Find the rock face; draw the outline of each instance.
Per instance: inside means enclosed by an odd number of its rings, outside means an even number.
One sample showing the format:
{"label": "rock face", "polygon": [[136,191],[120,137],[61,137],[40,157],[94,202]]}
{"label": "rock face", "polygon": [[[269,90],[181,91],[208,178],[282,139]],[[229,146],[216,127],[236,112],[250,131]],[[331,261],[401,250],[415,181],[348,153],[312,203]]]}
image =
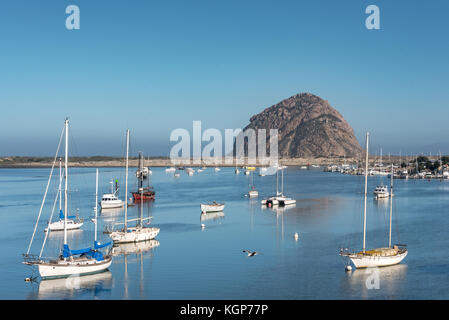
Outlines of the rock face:
{"label": "rock face", "polygon": [[327,101],[315,95],[308,93],[301,93],[284,100],[279,103],[268,108],[258,114],[251,117],[250,123],[245,129],[267,129],[267,139],[266,146],[269,151],[269,129],[278,129],[279,138],[278,143],[278,148],[279,156],[284,157],[320,157],[339,156],[354,157],[359,156],[362,152],[362,148],[354,135],[354,131],[337,110],[331,107]]}

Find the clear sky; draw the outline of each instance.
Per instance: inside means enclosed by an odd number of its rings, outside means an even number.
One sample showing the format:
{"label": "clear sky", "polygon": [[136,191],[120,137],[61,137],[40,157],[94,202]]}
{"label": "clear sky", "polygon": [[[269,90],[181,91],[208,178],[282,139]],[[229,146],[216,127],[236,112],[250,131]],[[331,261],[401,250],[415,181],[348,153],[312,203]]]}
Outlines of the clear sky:
{"label": "clear sky", "polygon": [[[384,153],[444,151],[449,154],[449,2],[445,0],[416,1],[406,0],[293,0],[203,0],[156,1],[146,0],[121,1],[85,0],[42,0],[38,1],[0,0],[0,155],[53,155],[65,116],[69,116],[78,155],[121,155],[126,127],[131,129],[133,150],[142,149],[146,155],[168,155],[170,149],[169,134],[175,128],[192,129],[192,120],[201,120],[204,128],[244,128],[251,116],[276,103],[297,93],[310,92],[328,100],[352,126],[362,145],[366,129],[372,133],[373,152],[382,145]],[[365,25],[365,9],[370,3],[380,7],[381,30],[366,30]],[[80,6],[81,30],[67,30],[65,8],[71,4]]]}

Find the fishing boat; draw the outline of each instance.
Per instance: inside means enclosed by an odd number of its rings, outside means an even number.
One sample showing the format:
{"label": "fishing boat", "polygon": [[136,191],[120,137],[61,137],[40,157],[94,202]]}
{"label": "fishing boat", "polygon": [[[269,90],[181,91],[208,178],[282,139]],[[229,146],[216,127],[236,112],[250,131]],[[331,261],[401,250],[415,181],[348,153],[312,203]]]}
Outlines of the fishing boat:
{"label": "fishing boat", "polygon": [[100,204],[102,210],[103,209],[120,208],[124,206],[124,201],[120,199],[119,200],[117,196],[118,192],[118,182],[116,179],[115,184],[115,191],[114,188],[114,182],[110,180],[111,188],[111,193],[103,194]]}
{"label": "fishing boat", "polygon": [[[353,263],[356,268],[361,268],[378,267],[394,265],[399,263],[406,257],[408,252],[405,245],[399,244],[392,245],[392,222],[393,198],[390,199],[389,235],[388,247],[377,248],[369,250],[366,249],[366,220],[367,188],[369,144],[369,134],[367,131],[366,138],[366,152],[365,175],[364,197],[363,224],[363,236],[362,251],[352,251],[346,248],[340,249],[340,255]],[[390,180],[390,193],[393,194],[393,183],[394,169],[392,165],[392,173]]]}
{"label": "fishing boat", "polygon": [[[103,255],[100,249],[109,246],[111,243],[102,244],[97,241],[97,235],[95,231],[94,247],[77,250],[70,250],[67,237],[67,214],[64,215],[64,239],[62,252],[56,259],[43,259],[42,255],[48,235],[51,231],[46,233],[42,247],[39,255],[31,255],[30,251],[41,214],[44,205],[54,166],[54,162],[53,164],[47,186],[31,240],[26,254],[23,255],[24,259],[24,264],[37,267],[39,274],[42,279],[62,278],[74,275],[87,275],[102,272],[107,270],[111,264],[112,258],[110,254]],[[68,127],[69,121],[67,118],[64,123],[65,143],[65,173],[64,204],[64,212],[68,213],[68,141],[69,129]],[[56,155],[58,154],[62,138],[62,134],[57,150]],[[96,220],[97,210],[95,210],[95,229],[96,231],[97,219]]]}
{"label": "fishing boat", "polygon": [[214,202],[206,204],[200,204],[201,211],[202,213],[217,212],[223,211],[225,205],[222,203],[218,203],[214,201]]}
{"label": "fishing boat", "polygon": [[[140,218],[129,220],[127,216],[128,201],[126,197],[125,206],[124,223],[117,223],[114,225],[119,225],[124,224],[123,228],[116,230],[111,230],[109,233],[111,238],[114,242],[114,244],[123,243],[137,242],[151,240],[155,238],[158,234],[160,230],[159,228],[151,227],[143,225],[143,221],[151,219],[151,217],[143,218],[143,214],[144,188],[139,188],[141,193],[139,198],[138,198],[141,202],[141,207]],[[126,137],[126,163],[125,170],[126,174],[125,189],[126,189],[125,194],[129,193],[128,192],[128,173],[129,151],[129,130],[127,130]],[[132,221],[136,221],[136,227],[129,227],[128,223]],[[133,192],[133,197],[135,194]],[[133,198],[136,200],[136,197]]]}
{"label": "fishing boat", "polygon": [[[155,192],[153,187],[149,185],[149,178],[147,181],[147,186],[143,187],[143,182],[145,178],[143,174],[141,174],[137,177],[138,179],[138,187],[137,191],[131,193],[133,197],[134,202],[141,201],[141,200],[145,201],[154,200],[155,198]],[[138,172],[143,172],[143,163],[144,161],[142,152],[139,152],[139,167]]]}

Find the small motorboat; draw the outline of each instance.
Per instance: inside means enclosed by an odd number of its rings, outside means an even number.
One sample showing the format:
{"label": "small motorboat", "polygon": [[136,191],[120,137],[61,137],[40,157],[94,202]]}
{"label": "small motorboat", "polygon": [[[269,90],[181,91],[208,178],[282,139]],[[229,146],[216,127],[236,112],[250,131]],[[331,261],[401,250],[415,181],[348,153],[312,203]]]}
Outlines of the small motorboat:
{"label": "small motorboat", "polygon": [[201,211],[202,213],[217,212],[223,211],[225,205],[222,203],[218,203],[214,201],[215,202],[213,202],[209,204],[200,204]]}
{"label": "small motorboat", "polygon": [[375,189],[373,193],[374,193],[376,199],[383,198],[388,198],[390,195],[388,189],[388,187],[384,185],[377,185]]}

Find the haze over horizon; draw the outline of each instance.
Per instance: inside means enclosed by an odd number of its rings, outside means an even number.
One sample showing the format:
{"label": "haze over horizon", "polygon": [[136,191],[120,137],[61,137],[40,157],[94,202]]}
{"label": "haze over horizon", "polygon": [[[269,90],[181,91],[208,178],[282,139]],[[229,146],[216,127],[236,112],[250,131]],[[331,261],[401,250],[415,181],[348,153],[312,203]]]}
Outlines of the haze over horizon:
{"label": "haze over horizon", "polygon": [[[132,3],[99,0],[94,2],[85,0],[69,1],[52,0],[37,2],[20,0],[0,2],[0,104],[2,112],[0,123],[0,156],[50,156],[54,154],[65,116],[70,116],[75,156],[100,155],[123,156],[125,130],[130,127],[132,138],[132,152],[142,150],[146,156],[167,156],[173,143],[169,141],[170,132],[177,128],[184,128],[192,132],[192,120],[202,120],[202,128],[233,129],[246,127],[251,116],[297,93],[310,92],[328,101],[353,127],[358,140],[363,148],[365,131],[371,132],[370,153],[374,154],[382,148],[383,154],[449,154],[449,89],[449,42],[441,40],[446,37],[449,2],[441,0],[429,2],[399,0],[395,1],[375,0],[381,11],[381,30],[366,30],[365,25],[365,7],[371,3],[360,1],[238,1],[214,2],[203,0],[192,2],[166,0],[161,3],[137,0]],[[68,31],[65,27],[65,8],[70,4],[79,5],[81,15],[81,29]]]}

